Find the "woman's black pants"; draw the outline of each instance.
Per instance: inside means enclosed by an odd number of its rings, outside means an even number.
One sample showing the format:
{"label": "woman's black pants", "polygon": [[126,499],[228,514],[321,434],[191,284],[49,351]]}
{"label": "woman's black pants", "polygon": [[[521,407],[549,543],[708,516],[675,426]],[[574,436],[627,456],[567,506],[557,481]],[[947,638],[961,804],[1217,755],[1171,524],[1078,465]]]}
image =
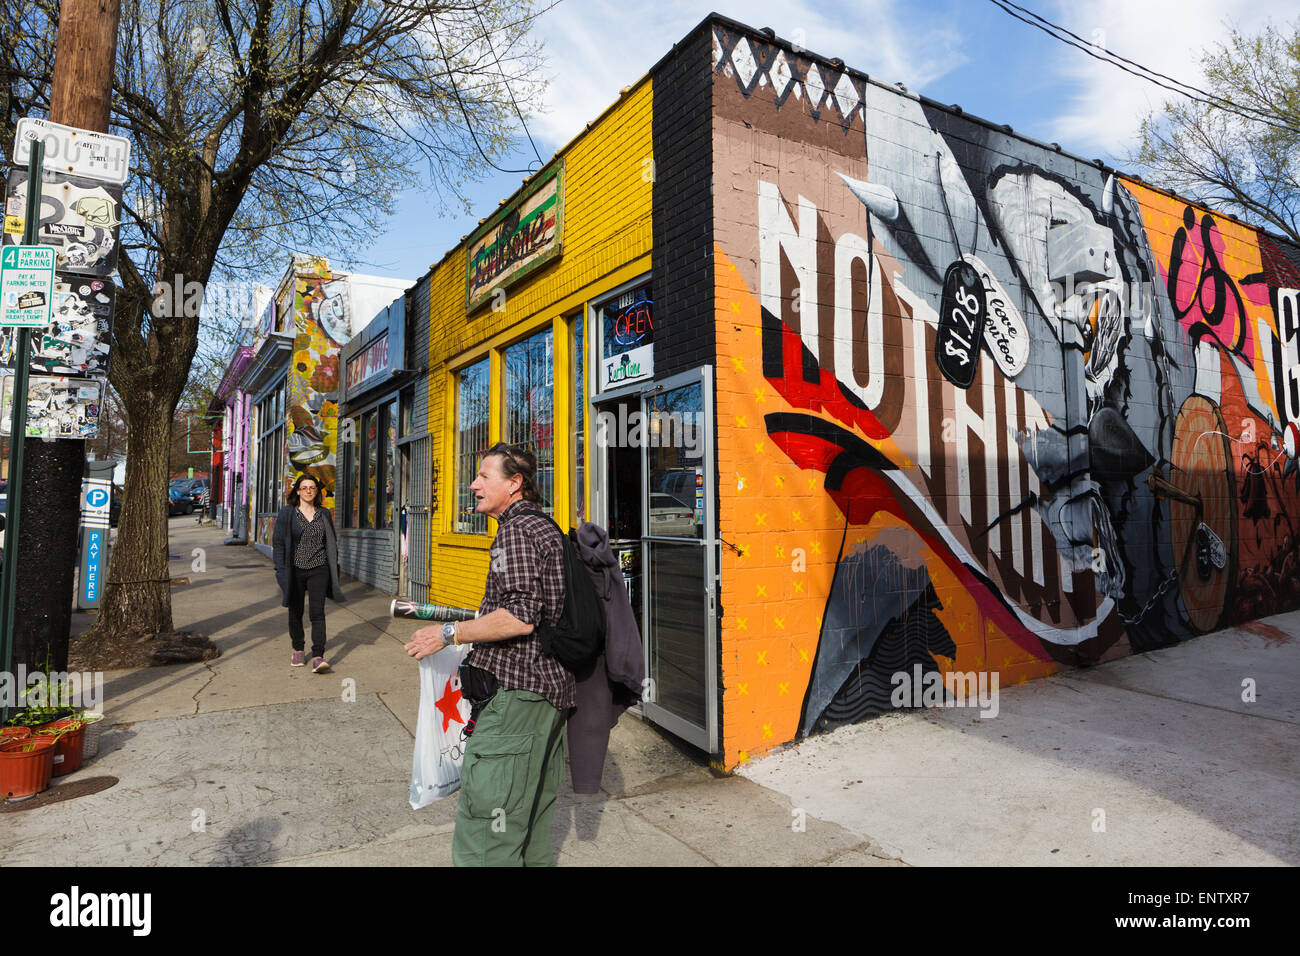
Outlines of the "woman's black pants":
{"label": "woman's black pants", "polygon": [[329,579],[327,565],[307,569],[295,567],[291,570],[288,612],[290,636],[294,650],[303,650],[305,642],[304,626],[302,621],[304,597],[308,597],[308,614],[312,627],[312,657],[323,657],[326,639],[325,624],[325,594]]}

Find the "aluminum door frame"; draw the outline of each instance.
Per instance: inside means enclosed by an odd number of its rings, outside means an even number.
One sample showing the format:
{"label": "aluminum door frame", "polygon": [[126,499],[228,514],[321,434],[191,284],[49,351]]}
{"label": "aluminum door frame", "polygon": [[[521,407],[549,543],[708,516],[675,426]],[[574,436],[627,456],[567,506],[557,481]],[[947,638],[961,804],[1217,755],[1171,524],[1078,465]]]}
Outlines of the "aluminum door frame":
{"label": "aluminum door frame", "polygon": [[[705,604],[705,684],[705,727],[700,727],[668,711],[653,700],[643,700],[640,707],[644,716],[680,738],[712,754],[718,752],[717,673],[718,664],[717,619],[718,570],[717,564],[715,442],[713,391],[713,366],[705,365],[655,382],[641,392],[641,407],[643,427],[647,428],[648,403],[651,396],[699,383],[702,387],[703,435],[701,439],[704,479],[704,521],[701,539],[689,539],[642,535],[642,621],[648,632],[650,619],[649,604],[650,542],[695,543],[704,550],[705,577],[701,597]],[[648,445],[643,444],[641,457],[642,513],[642,531],[649,530],[649,484]],[[650,673],[650,641],[643,635],[646,670]]]}

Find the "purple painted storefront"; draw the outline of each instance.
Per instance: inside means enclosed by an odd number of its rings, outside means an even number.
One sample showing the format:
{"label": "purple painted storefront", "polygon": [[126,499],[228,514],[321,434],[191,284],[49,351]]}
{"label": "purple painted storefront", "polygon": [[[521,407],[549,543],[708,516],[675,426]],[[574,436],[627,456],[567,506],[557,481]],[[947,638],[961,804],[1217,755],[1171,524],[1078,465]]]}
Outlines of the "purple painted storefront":
{"label": "purple painted storefront", "polygon": [[237,386],[253,357],[253,348],[248,345],[236,345],[228,356],[226,372],[215,391],[210,413],[213,417],[222,416],[222,465],[219,477],[214,475],[214,492],[217,520],[220,526],[231,531],[231,538],[241,542],[247,540],[248,528],[247,512],[248,500],[247,466],[250,446],[250,396]]}

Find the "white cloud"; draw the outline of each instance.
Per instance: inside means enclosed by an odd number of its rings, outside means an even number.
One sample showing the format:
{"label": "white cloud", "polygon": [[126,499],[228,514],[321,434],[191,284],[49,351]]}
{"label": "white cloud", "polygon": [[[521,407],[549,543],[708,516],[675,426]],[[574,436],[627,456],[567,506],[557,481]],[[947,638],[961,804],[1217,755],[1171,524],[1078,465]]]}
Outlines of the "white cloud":
{"label": "white cloud", "polygon": [[552,149],[566,143],[616,100],[620,89],[635,82],[710,12],[715,11],[757,28],[771,27],[778,35],[825,57],[839,57],[849,66],[891,83],[899,80],[917,90],[965,63],[959,32],[938,26],[897,0],[842,0],[820,3],[797,0],[667,0],[658,3],[567,0],[540,18],[535,33],[544,42],[551,80],[544,113],[530,121],[530,129]]}
{"label": "white cloud", "polygon": [[[1259,31],[1270,17],[1278,27],[1295,16],[1295,0],[1167,0],[1140,3],[1133,0],[1070,0],[1058,3],[1055,10],[1046,6],[1039,8],[1042,15],[1109,50],[1184,83],[1205,87],[1200,61],[1202,51],[1227,41],[1229,23],[1247,34]],[[1077,90],[1053,124],[1053,137],[1064,144],[1106,151],[1114,158],[1122,157],[1133,143],[1143,116],[1157,109],[1174,94],[1038,33],[1040,40],[1057,48],[1057,73]]]}

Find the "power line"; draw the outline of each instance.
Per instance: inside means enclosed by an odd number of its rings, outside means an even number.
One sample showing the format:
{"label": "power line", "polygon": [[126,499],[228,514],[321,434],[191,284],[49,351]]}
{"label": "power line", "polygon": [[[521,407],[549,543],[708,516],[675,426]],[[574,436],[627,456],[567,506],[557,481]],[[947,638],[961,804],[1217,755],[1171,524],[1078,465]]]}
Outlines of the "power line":
{"label": "power line", "polygon": [[[441,55],[448,68],[448,77],[454,96],[465,121],[467,130],[483,160],[495,169],[503,173],[533,175],[534,169],[506,169],[499,166],[489,158],[478,139],[467,109],[455,80],[454,72],[442,42],[435,17],[430,22]],[[523,118],[508,81],[505,77],[480,12],[476,10],[484,31],[484,36],[496,62],[498,71],[517,114],[523,123]],[[533,17],[539,16],[556,6],[561,0],[555,0]],[[544,164],[529,132],[529,140],[533,145],[539,164]],[[523,128],[528,132],[526,122]]]}
{"label": "power line", "polygon": [[[500,59],[496,52],[480,10],[476,8],[476,14],[482,27],[490,50],[496,63],[499,77],[500,76],[531,146],[532,146],[540,168],[544,163],[525,120],[502,69]],[[555,0],[544,12],[557,4],[560,0]]]}
{"label": "power line", "polygon": [[[1300,128],[1278,121],[1275,114],[1240,104],[1150,69],[1138,63],[1107,50],[1099,53],[1097,47],[1076,34],[1009,0],[989,0],[999,9],[1016,19],[1047,34],[1053,38],[1082,51],[1092,57],[1160,87],[1206,105],[1237,115],[1244,119],[1300,136]],[[1033,19],[1028,19],[1015,11],[1019,10]]]}

